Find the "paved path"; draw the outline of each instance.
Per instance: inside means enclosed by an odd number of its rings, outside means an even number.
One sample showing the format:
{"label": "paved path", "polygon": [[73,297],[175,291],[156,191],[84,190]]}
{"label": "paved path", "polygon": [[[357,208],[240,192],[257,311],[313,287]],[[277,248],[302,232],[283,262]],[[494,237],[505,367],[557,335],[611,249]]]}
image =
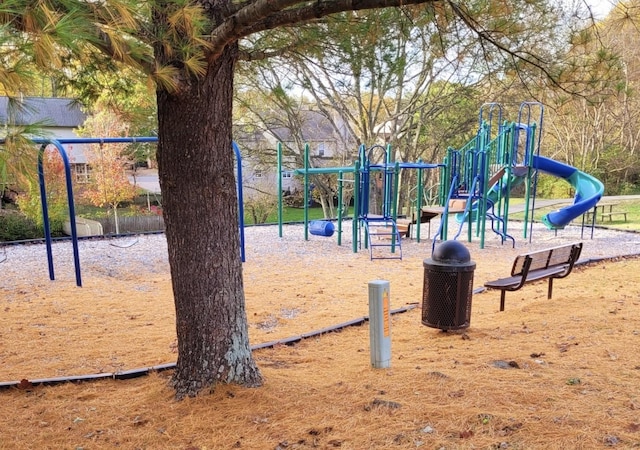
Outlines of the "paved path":
{"label": "paved path", "polygon": [[[567,205],[572,204],[574,200],[573,198],[557,199],[540,199],[536,198],[534,208],[536,209],[554,206],[557,205]],[[640,200],[640,195],[620,195],[618,196],[602,196],[601,202],[611,203],[614,202],[618,202],[626,200]],[[525,204],[523,202],[522,204],[512,205],[509,206],[509,214],[523,212],[525,208]]]}

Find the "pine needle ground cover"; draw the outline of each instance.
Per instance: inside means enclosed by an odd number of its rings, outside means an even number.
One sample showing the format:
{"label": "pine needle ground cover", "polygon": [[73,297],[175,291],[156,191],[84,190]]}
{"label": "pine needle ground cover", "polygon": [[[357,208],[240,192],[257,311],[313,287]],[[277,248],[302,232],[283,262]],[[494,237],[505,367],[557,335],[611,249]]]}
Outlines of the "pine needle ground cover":
{"label": "pine needle ground cover", "polygon": [[[141,378],[6,389],[0,392],[0,449],[111,449],[285,449],[330,448],[361,449],[413,448],[446,449],[497,448],[634,448],[640,446],[640,358],[637,351],[640,335],[640,259],[622,258],[580,266],[566,279],[555,281],[553,300],[546,300],[547,282],[528,284],[522,290],[507,294],[506,312],[499,312],[499,291],[474,294],[470,328],[456,332],[444,332],[421,325],[423,261],[430,253],[430,243],[405,243],[403,260],[370,261],[367,252],[356,253],[319,239],[306,244],[277,242],[268,253],[260,242],[249,240],[244,275],[252,345],[272,341],[342,323],[368,314],[367,283],[378,278],[390,281],[392,309],[416,304],[416,308],[392,317],[392,360],[390,369],[370,368],[368,324],[254,352],[266,383],[258,390],[222,385],[209,395],[177,402],[167,384],[172,371],[161,371]],[[70,271],[60,270],[57,281],[48,281],[45,262],[32,270],[12,263],[11,249],[3,267],[0,302],[0,381],[122,371],[176,361],[172,296],[166,262],[133,247],[125,249],[94,242],[99,258],[84,260],[84,287],[77,289]],[[514,255],[527,249],[489,245],[484,251],[469,243],[476,264],[474,285],[508,274]],[[597,245],[597,239],[585,241],[585,248]],[[550,246],[556,237],[540,244]]]}

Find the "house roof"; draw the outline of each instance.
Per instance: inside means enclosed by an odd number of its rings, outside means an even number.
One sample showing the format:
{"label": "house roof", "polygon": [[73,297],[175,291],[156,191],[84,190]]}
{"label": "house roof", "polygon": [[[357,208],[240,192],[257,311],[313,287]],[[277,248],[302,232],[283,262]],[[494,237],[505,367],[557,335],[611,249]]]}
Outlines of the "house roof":
{"label": "house roof", "polygon": [[310,110],[302,110],[298,112],[298,122],[299,129],[293,129],[288,126],[286,118],[276,113],[268,115],[268,123],[261,128],[252,123],[248,124],[234,123],[234,137],[239,141],[259,141],[263,139],[267,136],[271,136],[278,141],[285,142],[294,142],[296,135],[303,141],[307,142],[328,141],[337,140],[340,135],[346,138],[347,134],[346,128],[341,119],[336,121],[337,130],[334,125],[325,115],[318,111]]}
{"label": "house roof", "polygon": [[[329,139],[337,132],[329,120],[322,113],[312,110],[300,111],[301,130],[300,130],[301,138],[305,141],[321,141]],[[272,128],[271,132],[283,141],[293,141],[293,132],[290,128],[283,126],[276,126]]]}
{"label": "house roof", "polygon": [[82,125],[87,117],[85,113],[81,110],[80,105],[72,99],[62,98],[26,97],[12,105],[13,108],[9,108],[10,103],[8,97],[0,97],[0,123],[7,123],[9,117],[12,113],[14,119],[11,121],[17,125],[30,125],[38,123],[44,126],[55,127],[65,127],[74,128]]}

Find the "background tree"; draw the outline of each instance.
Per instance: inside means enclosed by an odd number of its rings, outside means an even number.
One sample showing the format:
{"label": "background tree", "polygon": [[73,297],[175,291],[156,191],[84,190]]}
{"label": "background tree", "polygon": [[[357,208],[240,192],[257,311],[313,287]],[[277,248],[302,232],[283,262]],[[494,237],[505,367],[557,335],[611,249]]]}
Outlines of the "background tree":
{"label": "background tree", "polygon": [[[640,38],[638,31],[638,2],[620,2],[604,20],[593,22],[574,33],[568,56],[580,61],[589,60],[588,70],[584,69],[571,71],[574,82],[581,83],[581,96],[571,96],[556,88],[547,93],[547,102],[551,107],[548,121],[546,147],[552,156],[593,174],[603,181],[608,194],[631,193],[639,180],[640,155],[638,148],[640,105],[637,93],[640,73],[637,43]],[[560,184],[555,180],[549,180],[543,187],[551,192]]]}
{"label": "background tree", "polygon": [[[54,82],[72,96],[79,99],[88,111],[111,111],[123,125],[126,124],[128,136],[152,136],[156,134],[157,124],[157,117],[156,104],[152,91],[140,72],[127,67],[121,68],[115,72],[111,71],[106,71],[99,65],[80,66],[75,70],[56,75]],[[134,173],[139,166],[156,167],[156,145],[148,143],[133,143],[124,148],[123,153],[131,160]],[[92,136],[98,137],[96,133]]]}
{"label": "background tree", "polygon": [[[231,147],[235,65],[240,60],[261,57],[269,52],[293,47],[289,40],[272,41],[266,38],[270,30],[307,23],[342,11],[401,6],[411,16],[428,15],[446,24],[459,20],[484,43],[496,50],[487,53],[487,59],[502,55],[536,66],[548,77],[555,73],[548,68],[556,62],[521,46],[505,32],[512,23],[486,14],[487,8],[497,8],[516,17],[522,2],[504,1],[459,2],[451,0],[320,0],[312,3],[300,0],[253,0],[235,3],[228,0],[182,0],[178,1],[152,0],[142,3],[125,0],[83,1],[77,0],[55,1],[4,0],[0,5],[0,33],[11,38],[41,66],[54,70],[62,70],[68,57],[90,62],[108,70],[112,62],[129,65],[148,74],[155,84],[158,113],[158,163],[175,306],[179,356],[172,381],[178,398],[204,392],[221,382],[258,386],[262,379],[249,347],[237,224],[237,203]],[[531,12],[529,24],[542,19],[549,10],[538,9]],[[250,36],[265,38],[243,41],[242,48],[239,41]]]}
{"label": "background tree", "polygon": [[245,191],[245,195],[244,204],[245,210],[248,214],[248,223],[259,224],[264,224],[272,213],[276,212],[278,204],[278,199],[276,194],[277,190],[277,186],[273,179],[262,179],[257,183],[252,183]]}
{"label": "background tree", "polygon": [[[263,101],[252,102],[259,111],[255,114],[267,130],[287,129],[300,140],[285,148],[286,154],[296,159],[298,168],[304,164],[302,158],[304,122],[302,116],[312,110],[322,115],[332,125],[341,145],[331,165],[351,165],[356,158],[359,144],[370,145],[391,143],[394,150],[393,160],[412,161],[422,158],[426,161],[440,161],[448,140],[438,140],[435,149],[424,146],[425,129],[436,135],[430,121],[445,110],[444,104],[450,112],[453,99],[466,97],[474,91],[462,84],[465,68],[462,57],[449,61],[444,55],[447,40],[452,47],[455,36],[448,30],[439,30],[432,14],[422,14],[421,10],[390,10],[348,12],[328,18],[320,23],[310,24],[294,31],[284,29],[273,38],[301,43],[294,50],[256,64],[242,66],[241,86],[250,83],[251,92],[258,92]],[[320,200],[334,197],[335,179],[313,176]],[[475,120],[476,104],[467,117],[450,123],[458,126],[453,136],[462,134]],[[274,114],[266,111],[263,105],[271,105],[272,109],[283,112],[278,123],[273,123]],[[401,192],[405,192],[409,180],[403,179]],[[455,74],[459,83],[447,83]],[[312,159],[311,165],[320,165],[322,161]],[[460,54],[467,52],[459,47]]]}
{"label": "background tree", "polygon": [[[18,125],[17,117],[25,112],[27,107],[19,98],[7,97],[6,117],[0,117],[0,139],[4,144],[0,146],[0,210],[3,206],[3,200],[6,194],[7,198],[14,197],[24,189],[29,190],[29,186],[37,183],[37,174],[35,169],[37,165],[37,151],[30,138],[37,137],[46,138],[47,134],[43,132],[41,123],[35,123],[28,125]],[[11,190],[12,194],[8,195]]]}
{"label": "background tree", "polygon": [[[22,127],[20,130],[14,130],[6,135],[5,140],[5,145],[0,146],[0,209],[4,208],[6,202],[15,197],[20,191],[31,183],[35,182],[36,178],[35,168],[37,167],[37,154],[30,142],[27,142],[17,137],[23,133]],[[12,135],[15,131],[19,135]]]}
{"label": "background tree", "polygon": [[[62,235],[64,223],[69,219],[64,164],[57,150],[48,146],[43,155],[43,167],[45,179],[50,231],[54,235]],[[17,202],[23,214],[35,222],[44,235],[44,225],[40,189],[37,177],[24,177],[21,189],[22,193],[18,195]],[[36,167],[35,160],[33,167]]]}
{"label": "background tree", "polygon": [[[333,124],[337,136],[343,136],[343,147],[332,165],[344,162],[349,166],[355,158],[358,144],[392,144],[392,160],[405,162],[421,160],[436,163],[442,161],[448,146],[461,146],[477,131],[477,111],[482,103],[510,94],[518,104],[540,89],[540,72],[536,66],[517,63],[517,59],[506,53],[494,52],[490,54],[462,22],[448,19],[446,14],[424,14],[421,9],[385,10],[346,12],[293,30],[286,28],[268,37],[275,42],[287,41],[296,43],[291,50],[254,64],[241,64],[238,99],[244,110],[252,111],[260,125],[277,136],[282,128],[299,137],[284,143],[285,152],[302,166],[304,116],[310,110],[316,111]],[[499,2],[471,3],[473,14],[492,26],[492,33],[506,37],[513,52],[531,54],[531,48],[550,60],[556,59],[566,47],[553,44],[561,33],[569,34],[571,23],[559,8],[545,2],[529,2],[516,8]],[[415,184],[415,171],[402,171],[399,203],[408,207],[415,194],[408,189]],[[312,179],[322,197],[332,198],[334,188],[319,176]],[[438,171],[427,171],[428,184],[437,184]],[[311,165],[323,164],[312,158]]]}
{"label": "background tree", "polygon": [[[126,167],[132,165],[126,154],[127,144],[111,143],[109,144],[90,144],[90,150],[85,156],[91,169],[91,173],[87,184],[84,188],[83,196],[96,206],[101,207],[107,206],[113,214],[116,234],[119,234],[118,207],[121,203],[133,200],[136,194],[136,188],[130,182],[125,171]],[[87,119],[81,132],[84,136],[107,137],[122,137],[127,135],[128,126],[121,121],[119,117],[112,112],[104,109]]]}

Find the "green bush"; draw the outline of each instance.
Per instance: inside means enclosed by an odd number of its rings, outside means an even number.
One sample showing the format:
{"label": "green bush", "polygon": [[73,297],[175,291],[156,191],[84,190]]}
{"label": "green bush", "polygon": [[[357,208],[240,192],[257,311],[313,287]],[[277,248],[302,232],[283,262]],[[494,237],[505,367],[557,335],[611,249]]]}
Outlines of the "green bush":
{"label": "green bush", "polygon": [[277,199],[274,195],[263,193],[261,193],[245,200],[244,204],[247,223],[258,224],[262,224],[266,222],[270,215],[276,212],[277,206]]}
{"label": "green bush", "polygon": [[[64,224],[69,218],[67,199],[66,195],[56,183],[48,183],[50,188],[47,200],[49,225],[52,236],[64,236],[63,229]],[[32,221],[34,222],[41,231],[41,238],[44,234],[44,225],[39,186],[37,182],[30,182],[28,191],[18,196],[17,200],[17,204],[21,212]]]}
{"label": "green bush", "polygon": [[18,212],[3,210],[0,213],[0,241],[13,241],[33,239],[43,238],[43,233],[33,220]]}
{"label": "green bush", "polygon": [[574,195],[571,185],[561,178],[555,177],[545,174],[539,174],[536,195],[542,198],[548,198],[552,199],[557,198],[572,198]]}

